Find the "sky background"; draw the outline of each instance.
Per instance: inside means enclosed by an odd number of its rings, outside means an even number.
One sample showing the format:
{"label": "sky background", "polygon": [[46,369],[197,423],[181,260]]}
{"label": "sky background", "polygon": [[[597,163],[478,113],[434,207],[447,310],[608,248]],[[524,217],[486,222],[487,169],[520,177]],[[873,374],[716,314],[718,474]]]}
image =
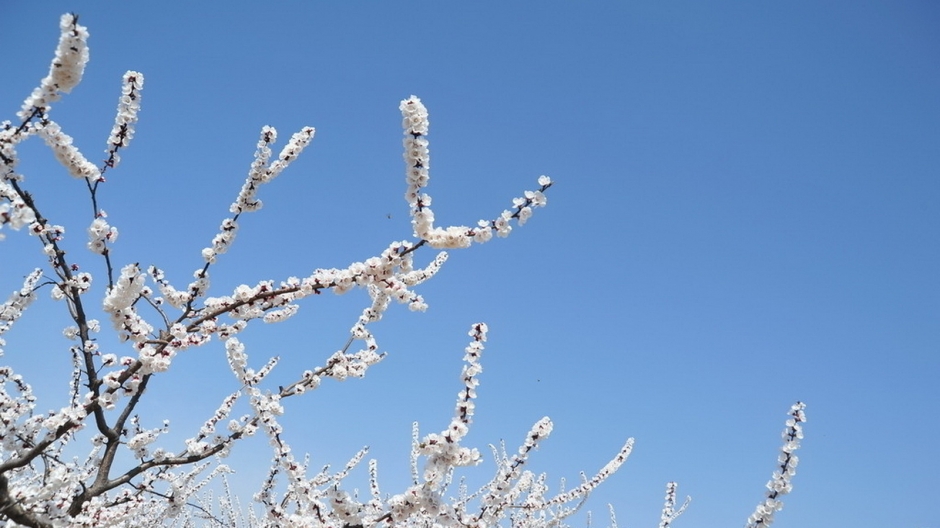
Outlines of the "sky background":
{"label": "sky background", "polygon": [[[940,527],[940,515],[929,499],[937,488],[940,402],[940,182],[940,5],[930,1],[660,2],[227,2],[223,9],[204,3],[5,2],[0,5],[4,39],[1,119],[13,119],[23,100],[49,70],[61,13],[76,11],[90,31],[91,60],[83,81],[51,114],[91,160],[102,154],[125,70],[139,70],[146,76],[138,134],[98,196],[121,235],[113,250],[115,264],[158,264],[179,287],[185,286],[245,178],[262,125],[275,126],[283,142],[304,125],[317,127],[317,137],[295,164],[259,193],[265,209],[243,218],[237,243],[212,271],[214,294],[223,296],[238,284],[306,275],[317,267],[344,267],[411,236],[401,155],[400,100],[417,94],[430,110],[431,193],[440,224],[469,224],[496,216],[544,173],[556,180],[547,206],[508,238],[453,253],[439,275],[419,289],[431,307],[420,315],[395,305],[372,330],[389,356],[362,380],[327,382],[316,392],[286,402],[287,441],[312,455],[312,466],[344,464],[361,446],[370,445],[387,494],[406,488],[411,421],[420,420],[423,433],[439,431],[451,420],[467,330],[477,320],[490,325],[475,421],[466,443],[481,447],[504,440],[514,450],[535,420],[550,415],[556,429],[532,460],[532,469],[549,471],[551,483],[602,467],[629,436],[637,439],[632,458],[589,501],[597,525],[606,525],[606,503],[614,504],[621,527],[656,526],[667,480],[695,500],[675,526],[741,526],[763,495],[777,456],[787,409],[797,400],[806,401],[808,420],[798,475],[775,526]],[[355,291],[306,300],[296,318],[241,335],[254,366],[281,355],[271,386],[291,381],[341,347],[367,296]],[[151,390],[143,425],[156,428],[168,416],[174,432],[164,445],[175,451],[237,386],[218,343],[183,353]],[[8,337],[5,359],[37,386],[41,409],[64,405],[69,365],[65,310],[44,294]],[[84,269],[101,274],[102,261],[83,249],[92,212],[82,183],[70,178],[35,137],[22,147],[21,171],[47,218],[68,227],[66,245]],[[43,259],[36,239],[10,232],[0,247],[0,291],[12,291]],[[236,487],[247,497],[268,470],[267,442],[261,438],[237,447],[229,463],[239,470]],[[492,473],[487,465],[470,472],[477,481]],[[113,343],[104,352],[130,353]]]}

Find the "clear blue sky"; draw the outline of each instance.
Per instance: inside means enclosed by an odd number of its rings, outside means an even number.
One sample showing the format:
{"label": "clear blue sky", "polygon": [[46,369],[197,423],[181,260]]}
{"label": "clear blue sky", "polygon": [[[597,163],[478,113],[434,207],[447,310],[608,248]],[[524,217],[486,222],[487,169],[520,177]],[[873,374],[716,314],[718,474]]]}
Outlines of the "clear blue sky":
{"label": "clear blue sky", "polygon": [[[52,1],[2,3],[3,47],[2,119],[10,119],[48,69],[62,12],[76,11],[90,30],[91,60],[83,83],[51,113],[93,160],[105,146],[124,70],[137,69],[147,76],[137,137],[101,192],[104,207],[121,233],[114,259],[163,266],[172,281],[185,284],[244,179],[261,125],[275,125],[284,141],[304,124],[317,127],[317,137],[299,161],[260,194],[266,208],[245,218],[236,245],[213,271],[217,295],[242,282],[284,278],[367,258],[409,234],[398,102],[414,93],[430,108],[431,192],[439,222],[458,224],[496,215],[543,173],[555,179],[548,205],[508,239],[453,253],[440,275],[421,289],[431,307],[421,315],[397,306],[373,330],[389,357],[364,379],[332,384],[288,404],[289,441],[321,463],[343,464],[362,444],[372,446],[389,493],[404,488],[411,420],[420,420],[425,433],[442,429],[451,417],[468,325],[481,319],[490,325],[477,417],[467,441],[481,447],[504,438],[512,448],[542,415],[552,416],[556,430],[532,462],[556,479],[598,469],[630,435],[637,439],[634,455],[589,503],[600,526],[611,502],[623,526],[656,526],[665,483],[675,479],[694,504],[676,526],[741,526],[760,498],[773,468],[786,411],[796,399],[807,402],[808,423],[799,472],[776,526],[940,527],[940,515],[929,503],[940,467],[935,443],[940,434],[940,181],[940,5],[928,1],[722,2],[227,2],[224,8],[157,2],[88,3]],[[342,345],[366,295],[310,299],[293,320],[244,335],[253,364],[283,356],[273,383],[286,382]],[[168,415],[179,437],[189,436],[235,386],[219,345],[188,351],[153,389],[152,428]],[[58,334],[65,321],[45,299],[8,339],[6,360],[48,381],[49,408],[63,405],[69,343]],[[53,221],[67,224],[74,253],[83,251],[90,210],[81,185],[51,163],[48,151],[35,139],[23,147],[26,182]],[[0,287],[9,292],[42,258],[35,240],[22,235],[0,242]],[[233,460],[250,492],[268,465],[264,440],[236,450]],[[79,258],[94,273],[102,267],[89,252]]]}

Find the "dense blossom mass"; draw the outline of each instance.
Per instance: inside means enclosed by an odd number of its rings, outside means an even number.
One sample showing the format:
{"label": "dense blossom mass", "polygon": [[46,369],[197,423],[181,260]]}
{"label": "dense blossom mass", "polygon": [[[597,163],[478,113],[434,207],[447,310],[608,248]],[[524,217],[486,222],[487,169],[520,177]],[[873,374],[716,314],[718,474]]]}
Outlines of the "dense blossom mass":
{"label": "dense blossom mass", "polygon": [[[508,235],[546,204],[551,178],[539,176],[537,189],[524,192],[494,218],[480,220],[471,226],[438,226],[431,206],[428,110],[414,95],[401,103],[407,202],[412,221],[413,238],[392,242],[372,256],[342,268],[320,268],[283,279],[244,284],[222,293],[212,290],[211,272],[234,242],[243,216],[262,208],[258,192],[291,165],[315,137],[311,126],[293,134],[275,157],[276,129],[263,127],[248,174],[217,234],[194,260],[200,262],[190,281],[175,285],[156,264],[111,265],[119,230],[98,205],[98,189],[135,135],[145,77],[131,70],[123,77],[114,124],[107,138],[104,161],[96,166],[75,147],[73,139],[51,117],[51,106],[80,82],[88,59],[87,31],[72,14],[61,17],[61,36],[49,73],[25,101],[15,121],[0,124],[0,228],[29,233],[39,243],[23,284],[0,305],[0,343],[45,288],[72,320],[61,333],[71,341],[70,399],[57,409],[43,411],[27,382],[10,366],[0,366],[0,525],[37,527],[242,526],[269,527],[533,527],[564,526],[590,493],[623,465],[634,446],[630,438],[605,466],[573,487],[550,493],[546,475],[534,474],[525,467],[531,454],[551,433],[554,424],[546,417],[535,423],[515,451],[494,448],[496,471],[476,493],[452,486],[458,472],[483,460],[479,449],[463,444],[473,420],[487,328],[483,322],[471,325],[453,418],[443,430],[422,435],[414,424],[411,485],[398,493],[381,491],[376,460],[368,461],[369,491],[362,496],[346,486],[346,476],[366,458],[367,449],[359,450],[340,471],[312,471],[307,457],[298,457],[283,435],[284,399],[316,392],[327,379],[361,378],[385,357],[371,329],[394,301],[420,312],[428,306],[416,288],[433,277],[448,259],[443,250],[421,266],[415,262],[420,248],[457,249]],[[280,362],[278,356],[254,361],[239,335],[255,324],[281,322],[296,315],[304,299],[330,290],[339,294],[361,289],[369,296],[361,313],[351,325],[346,346],[296,375],[294,383],[275,387],[266,379]],[[163,417],[139,416],[138,409],[154,376],[171,376],[179,353],[214,342],[220,342],[239,390],[219,396],[218,409],[181,445],[168,445],[169,422]],[[93,207],[83,245],[104,263],[101,273],[81,271],[66,250],[71,233],[35,202],[18,167],[18,145],[32,136],[40,136],[70,175],[83,181]],[[243,439],[259,434],[267,437],[273,453],[269,475],[260,485],[254,509],[245,507],[228,491],[224,459]],[[750,526],[768,526],[782,505],[780,497],[790,491],[805,416],[800,402],[791,409],[778,469],[768,485],[769,493],[748,521]],[[660,527],[668,527],[688,506],[676,507],[676,484],[669,482]],[[107,320],[123,348],[103,351],[97,336],[108,329]],[[206,486],[215,481],[227,491],[215,505],[207,502]],[[237,404],[250,411],[237,416]]]}

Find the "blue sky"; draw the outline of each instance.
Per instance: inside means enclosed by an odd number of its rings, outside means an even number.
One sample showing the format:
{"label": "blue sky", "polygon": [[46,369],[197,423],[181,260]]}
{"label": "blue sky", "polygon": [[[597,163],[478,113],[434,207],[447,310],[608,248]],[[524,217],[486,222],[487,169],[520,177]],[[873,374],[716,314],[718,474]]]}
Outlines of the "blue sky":
{"label": "blue sky", "polygon": [[[449,423],[469,324],[485,320],[491,328],[475,424],[467,441],[481,447],[504,438],[512,448],[544,414],[555,420],[555,431],[532,462],[555,478],[596,471],[631,436],[638,440],[630,461],[589,503],[601,522],[612,502],[622,526],[655,526],[666,481],[675,480],[694,503],[676,526],[742,525],[760,499],[774,464],[786,410],[797,399],[807,402],[808,421],[798,476],[776,526],[939,527],[940,517],[926,499],[936,486],[940,353],[940,146],[940,7],[931,2],[495,2],[451,3],[227,2],[225,8],[152,2],[86,3],[51,1],[0,5],[5,36],[2,119],[10,119],[48,69],[62,12],[77,11],[91,32],[91,59],[84,82],[51,113],[90,158],[104,148],[124,70],[135,69],[146,75],[138,135],[101,192],[102,205],[122,234],[113,251],[117,263],[154,263],[185,285],[245,177],[261,125],[276,126],[283,141],[305,124],[318,128],[317,137],[298,162],[260,193],[266,208],[244,219],[236,245],[213,271],[218,295],[243,282],[282,278],[365,259],[411,233],[404,193],[399,101],[415,93],[430,109],[431,185],[438,221],[457,225],[495,216],[543,173],[555,179],[548,205],[508,239],[453,253],[440,275],[420,289],[431,307],[421,315],[396,306],[373,329],[388,357],[363,380],[334,383],[288,404],[289,441],[321,463],[343,464],[359,447],[370,444],[390,493],[404,487],[411,421],[431,433]],[[366,295],[309,299],[293,320],[244,334],[247,351],[257,366],[273,355],[283,356],[273,383],[289,381],[342,345]],[[235,387],[218,345],[186,352],[152,393],[152,428],[166,415],[181,438],[188,437]],[[61,405],[69,363],[61,307],[45,299],[8,337],[6,360],[35,377],[51,408]],[[73,252],[83,251],[90,210],[81,186],[56,165],[36,139],[22,147],[26,184],[53,220],[71,227]],[[35,240],[17,234],[0,244],[0,286],[9,292],[42,258]],[[263,439],[232,455],[249,493],[268,465]],[[92,273],[102,268],[89,252],[78,258]]]}

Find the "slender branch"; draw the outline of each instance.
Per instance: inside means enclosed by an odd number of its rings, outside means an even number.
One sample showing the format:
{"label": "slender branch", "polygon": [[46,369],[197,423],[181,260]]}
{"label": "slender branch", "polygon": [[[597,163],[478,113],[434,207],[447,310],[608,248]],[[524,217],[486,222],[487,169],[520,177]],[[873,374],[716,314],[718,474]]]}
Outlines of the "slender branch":
{"label": "slender branch", "polygon": [[[85,309],[79,292],[77,288],[69,286],[67,294],[73,310],[72,316],[79,329],[79,336],[81,340],[86,377],[88,386],[95,398],[99,395],[98,390],[99,383],[95,367],[93,354],[86,350],[84,343],[88,342],[90,338]],[[60,248],[56,239],[51,236],[43,236],[39,239],[44,240],[53,247],[53,256],[51,261],[56,271],[65,282],[72,279],[71,267],[65,258],[66,253]],[[38,225],[47,225],[48,221],[40,212],[31,195],[23,190],[17,181],[11,179],[10,184],[24,202],[34,213]],[[103,433],[108,429],[103,411],[99,406],[93,409],[97,429]]]}

